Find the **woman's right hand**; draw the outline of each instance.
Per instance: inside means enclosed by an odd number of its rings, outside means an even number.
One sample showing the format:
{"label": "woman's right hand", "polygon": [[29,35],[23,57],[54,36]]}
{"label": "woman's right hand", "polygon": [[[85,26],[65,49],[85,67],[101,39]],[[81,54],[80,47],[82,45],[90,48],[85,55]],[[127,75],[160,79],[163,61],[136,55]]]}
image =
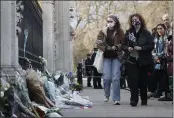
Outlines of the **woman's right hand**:
{"label": "woman's right hand", "polygon": [[132,47],[128,47],[128,51],[130,52],[134,50],[133,49]]}

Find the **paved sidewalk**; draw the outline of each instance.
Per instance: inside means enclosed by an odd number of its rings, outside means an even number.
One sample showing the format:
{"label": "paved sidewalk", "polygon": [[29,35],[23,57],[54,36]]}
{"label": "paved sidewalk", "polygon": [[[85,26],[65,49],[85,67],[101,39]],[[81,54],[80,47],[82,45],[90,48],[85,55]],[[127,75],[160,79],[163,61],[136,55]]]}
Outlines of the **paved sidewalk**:
{"label": "paved sidewalk", "polygon": [[85,87],[83,92],[80,94],[84,96],[89,96],[90,100],[92,101],[94,105],[93,108],[89,109],[67,109],[62,111],[64,115],[64,117],[172,117],[173,113],[173,107],[172,102],[161,102],[156,100],[158,99],[150,99],[148,102],[148,106],[141,106],[140,103],[140,101],[137,107],[131,107],[129,104],[130,95],[129,91],[125,90],[121,90],[121,105],[119,106],[113,105],[111,100],[107,103],[104,102],[104,94],[103,89],[98,89],[98,90],[90,88]]}

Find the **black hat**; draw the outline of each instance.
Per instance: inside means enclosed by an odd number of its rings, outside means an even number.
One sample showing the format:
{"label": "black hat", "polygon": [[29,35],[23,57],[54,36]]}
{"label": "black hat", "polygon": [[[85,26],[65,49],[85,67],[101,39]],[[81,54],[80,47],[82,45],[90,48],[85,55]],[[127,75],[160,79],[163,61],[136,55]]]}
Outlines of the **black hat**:
{"label": "black hat", "polygon": [[94,51],[98,51],[98,48],[94,48]]}

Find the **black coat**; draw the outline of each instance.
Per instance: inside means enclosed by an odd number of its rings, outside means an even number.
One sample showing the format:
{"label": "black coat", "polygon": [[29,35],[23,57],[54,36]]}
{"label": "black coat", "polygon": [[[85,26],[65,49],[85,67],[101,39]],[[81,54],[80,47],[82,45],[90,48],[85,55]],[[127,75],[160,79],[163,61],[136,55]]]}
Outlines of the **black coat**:
{"label": "black coat", "polygon": [[[139,51],[138,52],[139,57],[138,62],[142,65],[146,65],[153,64],[152,51],[154,48],[153,38],[151,34],[148,30],[144,29],[140,29],[140,31],[137,38],[137,35],[136,37],[135,30],[133,28],[128,30],[127,30],[125,34],[125,37],[124,42],[122,48],[126,53],[130,53],[128,51],[128,47],[134,47],[134,43],[137,46],[139,46],[143,49]],[[135,43],[131,40],[130,39],[129,34],[132,34],[130,33],[134,34],[134,35],[136,38],[136,43]],[[130,61],[129,58],[128,60]]]}
{"label": "black coat", "polygon": [[91,59],[89,58],[88,57],[85,61],[85,65],[86,71],[87,72],[91,71],[92,67],[92,63],[93,64]]}
{"label": "black coat", "polygon": [[96,53],[97,52],[94,52],[91,57],[91,58],[92,66],[95,60],[96,54]]}

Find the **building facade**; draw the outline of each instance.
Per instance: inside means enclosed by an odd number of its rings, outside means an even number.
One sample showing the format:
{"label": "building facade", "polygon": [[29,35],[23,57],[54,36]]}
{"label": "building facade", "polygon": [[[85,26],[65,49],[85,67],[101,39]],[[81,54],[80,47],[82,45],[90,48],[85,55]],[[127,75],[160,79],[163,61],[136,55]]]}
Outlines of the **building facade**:
{"label": "building facade", "polygon": [[38,56],[43,56],[47,61],[47,67],[50,72],[54,72],[58,70],[68,72],[73,71],[72,48],[72,42],[70,34],[69,15],[69,1],[43,1],[39,3],[37,2],[33,2],[30,0],[28,2],[18,1],[1,1],[1,68],[18,67],[23,64],[22,58],[27,57],[31,61],[34,68],[39,68],[39,61]]}

